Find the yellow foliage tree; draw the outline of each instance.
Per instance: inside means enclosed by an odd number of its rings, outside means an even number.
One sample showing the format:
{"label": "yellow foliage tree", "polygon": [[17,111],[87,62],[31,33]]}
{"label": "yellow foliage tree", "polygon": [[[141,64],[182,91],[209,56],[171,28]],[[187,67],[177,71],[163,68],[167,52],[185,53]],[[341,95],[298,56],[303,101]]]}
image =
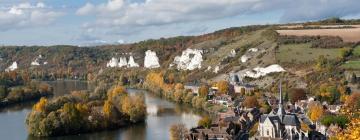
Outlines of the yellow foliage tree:
{"label": "yellow foliage tree", "polygon": [[337,134],[337,136],[336,136],[338,140],[359,140],[360,138],[360,118],[353,118],[345,130],[343,130],[343,132]]}
{"label": "yellow foliage tree", "polygon": [[103,110],[105,117],[109,117],[107,118],[111,117],[113,112],[112,111],[113,107],[112,103],[108,100],[106,100],[103,107]]}
{"label": "yellow foliage tree", "polygon": [[227,81],[221,81],[217,83],[218,91],[223,94],[227,94],[229,91],[229,85]]}
{"label": "yellow foliage tree", "polygon": [[78,103],[77,103],[75,107],[76,107],[76,108],[81,114],[85,116],[86,115],[89,113],[89,108],[86,104]]}
{"label": "yellow foliage tree", "polygon": [[208,93],[209,93],[209,89],[208,86],[203,85],[203,86],[200,87],[198,92],[200,97],[207,97]]}
{"label": "yellow foliage tree", "polygon": [[125,87],[118,85],[116,86],[110,90],[108,92],[108,99],[111,100],[118,95],[127,95],[127,92]]}
{"label": "yellow foliage tree", "polygon": [[309,107],[308,115],[311,120],[315,122],[319,120],[320,118],[324,113],[323,106],[320,104],[314,104]]}
{"label": "yellow foliage tree", "polygon": [[42,97],[39,102],[34,105],[33,110],[40,112],[44,111],[45,109],[45,107],[47,103],[47,99],[43,97]]}
{"label": "yellow foliage tree", "polygon": [[180,83],[177,83],[175,86],[175,90],[183,90],[184,89],[184,85]]}

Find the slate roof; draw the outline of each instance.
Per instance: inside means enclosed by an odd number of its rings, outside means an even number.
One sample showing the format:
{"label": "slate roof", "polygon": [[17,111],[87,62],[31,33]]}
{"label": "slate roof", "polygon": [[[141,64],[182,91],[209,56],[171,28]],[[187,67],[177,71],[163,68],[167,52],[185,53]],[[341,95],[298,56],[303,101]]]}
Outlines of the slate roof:
{"label": "slate roof", "polygon": [[296,126],[300,125],[300,122],[298,118],[295,114],[286,114],[283,119],[283,124],[288,125]]}

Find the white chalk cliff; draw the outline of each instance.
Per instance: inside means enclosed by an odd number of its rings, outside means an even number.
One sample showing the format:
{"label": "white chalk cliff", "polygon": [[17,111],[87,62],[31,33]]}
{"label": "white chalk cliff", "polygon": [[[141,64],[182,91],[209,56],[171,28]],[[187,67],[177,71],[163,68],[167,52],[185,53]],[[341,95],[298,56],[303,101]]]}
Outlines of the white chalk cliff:
{"label": "white chalk cliff", "polygon": [[147,68],[159,68],[160,66],[159,59],[156,54],[156,52],[149,50],[147,50],[145,54],[144,63],[144,67]]}
{"label": "white chalk cliff", "polygon": [[257,67],[251,70],[245,70],[242,72],[240,72],[242,77],[246,77],[257,78],[264,76],[268,75],[267,74],[279,72],[283,72],[285,71],[281,66],[277,64],[272,64],[274,65],[271,65],[267,67],[261,68],[263,67]]}
{"label": "white chalk cliff", "polygon": [[17,69],[18,67],[18,65],[16,61],[11,64],[13,65],[11,65],[6,69],[4,70],[7,72],[13,71]]}
{"label": "white chalk cliff", "polygon": [[183,51],[181,56],[177,56],[175,57],[173,63],[169,66],[177,66],[177,69],[180,70],[190,70],[199,69],[201,68],[201,64],[203,60],[202,55],[203,51],[202,50],[194,49],[185,49],[187,50]]}
{"label": "white chalk cliff", "polygon": [[247,51],[248,52],[241,57],[241,62],[244,63],[246,62],[253,57],[253,53],[258,52],[258,48],[251,48]]}
{"label": "white chalk cliff", "polygon": [[117,58],[115,58],[113,57],[107,64],[106,66],[109,67],[113,68],[114,67],[118,67],[118,63],[119,63]]}
{"label": "white chalk cliff", "polygon": [[109,67],[113,68],[120,67],[118,68],[125,67],[129,68],[134,67],[139,67],[139,64],[136,63],[132,55],[131,57],[130,55],[129,60],[128,62],[126,58],[127,57],[121,57],[118,59],[114,57],[108,62],[106,66]]}
{"label": "white chalk cliff", "polygon": [[127,67],[128,63],[127,65],[127,61],[125,57],[120,57],[118,64],[117,68],[118,67]]}
{"label": "white chalk cliff", "polygon": [[134,60],[133,56],[130,56],[129,59],[127,67],[131,68],[132,67],[139,67],[139,63],[138,65]]}

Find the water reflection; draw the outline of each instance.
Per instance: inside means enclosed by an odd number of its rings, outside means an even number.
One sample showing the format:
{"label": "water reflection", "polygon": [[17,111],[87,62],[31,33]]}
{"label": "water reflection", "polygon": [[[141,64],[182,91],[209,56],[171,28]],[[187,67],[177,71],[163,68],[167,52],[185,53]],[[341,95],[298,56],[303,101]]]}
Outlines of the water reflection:
{"label": "water reflection", "polygon": [[[110,131],[105,131],[76,135],[56,137],[46,138],[40,138],[28,136],[26,131],[24,122],[26,114],[31,111],[31,106],[35,103],[26,103],[22,105],[16,106],[0,111],[0,133],[1,139],[11,140],[14,139],[18,140],[22,139],[35,140],[120,140],[165,140],[169,139],[169,130],[171,125],[177,123],[184,123],[189,128],[195,126],[203,113],[193,109],[188,106],[184,105],[175,104],[158,97],[152,94],[147,93],[141,90],[130,89],[129,91],[130,95],[140,94],[144,95],[146,104],[148,106],[147,111],[148,115],[145,122]],[[90,88],[86,83],[79,83],[72,81],[58,81],[51,83],[54,88],[55,96],[59,96],[67,94],[73,90],[82,90]]]}

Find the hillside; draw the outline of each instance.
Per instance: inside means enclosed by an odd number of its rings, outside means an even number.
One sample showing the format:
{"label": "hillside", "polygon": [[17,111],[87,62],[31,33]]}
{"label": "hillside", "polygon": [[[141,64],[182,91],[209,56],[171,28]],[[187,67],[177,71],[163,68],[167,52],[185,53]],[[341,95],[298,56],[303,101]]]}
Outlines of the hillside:
{"label": "hillside", "polygon": [[[359,29],[357,25],[347,26],[340,26],[340,22],[335,24],[320,22],[313,22],[314,27],[310,29],[311,23],[292,25],[279,25],[249,26],[225,29],[212,33],[199,36],[183,36],[171,38],[144,41],[132,44],[89,47],[63,46],[33,46],[29,47],[17,46],[8,46],[0,47],[0,70],[16,71],[21,72],[27,71],[31,72],[34,78],[77,78],[86,79],[90,77],[104,80],[107,76],[120,75],[134,76],[138,79],[143,79],[148,71],[158,70],[167,75],[170,73],[179,76],[178,81],[189,82],[197,81],[208,82],[223,80],[227,79],[229,73],[235,73],[244,78],[244,80],[263,88],[269,88],[280,76],[288,81],[289,86],[300,87],[318,86],[321,82],[330,78],[344,79],[344,72],[356,72],[360,70],[359,63],[360,57],[359,52],[358,37],[347,34],[345,38],[341,35],[329,33],[328,30],[345,30],[355,35]],[[144,64],[155,60],[159,61],[160,68],[155,67],[143,68],[150,64]],[[357,23],[357,20],[345,22],[341,22],[341,25]],[[146,51],[156,52],[151,57]],[[289,30],[289,26],[296,26],[296,29]],[[320,73],[323,75],[317,77],[313,76]],[[127,63],[131,58],[131,64]],[[12,65],[12,69],[8,69]]]}

